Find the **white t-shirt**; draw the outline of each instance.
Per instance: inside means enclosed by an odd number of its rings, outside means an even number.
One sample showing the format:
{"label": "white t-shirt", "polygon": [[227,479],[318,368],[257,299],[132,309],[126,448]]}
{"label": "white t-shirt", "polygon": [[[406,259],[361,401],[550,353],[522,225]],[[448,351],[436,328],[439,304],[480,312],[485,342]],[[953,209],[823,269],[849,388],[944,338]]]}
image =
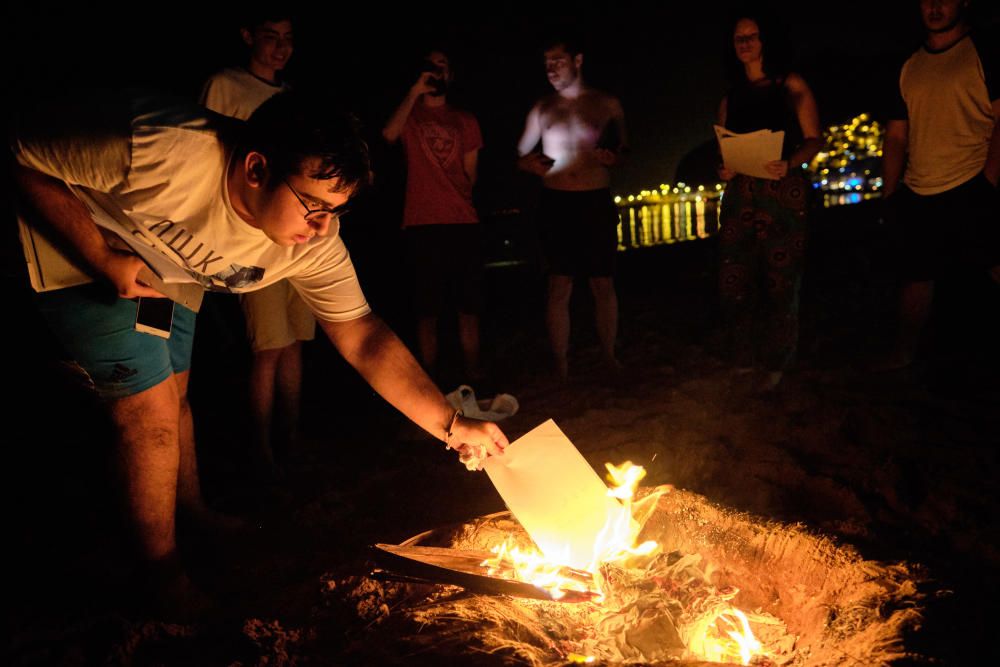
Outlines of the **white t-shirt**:
{"label": "white t-shirt", "polygon": [[244,68],[226,68],[213,75],[206,83],[202,91],[200,102],[210,110],[229,116],[245,120],[264,102],[274,95],[289,88],[284,84],[271,84],[257,77]]}
{"label": "white t-shirt", "polygon": [[65,181],[88,207],[103,209],[111,217],[128,221],[135,227],[120,226],[119,236],[129,236],[155,248],[202,286],[216,291],[241,292],[255,290],[284,279],[289,280],[320,320],[347,321],[370,313],[347,250],[334,224],[328,236],[290,247],[277,246],[260,230],[246,223],[233,209],[226,186],[227,169],[233,150],[223,139],[236,122],[193,105],[165,105],[149,99],[133,102],[131,132],[63,131],[15,137],[14,148],[19,163]]}

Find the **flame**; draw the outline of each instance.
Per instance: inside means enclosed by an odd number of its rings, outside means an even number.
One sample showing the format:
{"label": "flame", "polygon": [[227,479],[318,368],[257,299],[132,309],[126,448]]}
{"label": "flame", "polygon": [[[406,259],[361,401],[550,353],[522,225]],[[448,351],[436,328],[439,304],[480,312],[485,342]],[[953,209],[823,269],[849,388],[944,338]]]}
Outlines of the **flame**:
{"label": "flame", "polygon": [[[620,465],[606,464],[612,484],[607,493],[622,502],[611,504],[604,525],[595,539],[593,558],[585,571],[575,570],[566,565],[566,558],[560,558],[558,554],[544,555],[535,548],[521,549],[510,537],[502,544],[491,549],[495,556],[483,562],[482,566],[487,567],[489,574],[504,576],[505,571],[513,571],[517,579],[528,582],[546,591],[556,600],[563,598],[567,590],[591,593],[601,598],[602,592],[593,576],[602,563],[622,562],[636,556],[647,556],[655,552],[658,546],[655,541],[648,541],[636,546],[635,543],[642,526],[633,516],[632,500],[639,483],[646,475],[646,470],[627,461]],[[651,494],[654,502],[659,493]],[[648,496],[643,502],[650,501]]]}
{"label": "flame", "polygon": [[731,606],[727,606],[722,609],[708,612],[695,622],[689,629],[688,647],[690,651],[710,661],[723,662],[732,662],[737,660],[743,665],[749,665],[753,657],[764,652],[762,645],[754,636],[747,617],[741,610]]}
{"label": "flame", "polygon": [[530,583],[544,590],[555,600],[563,598],[568,591],[592,592],[589,583],[583,575],[590,574],[577,572],[574,578],[574,571],[554,560],[548,559],[535,548],[522,549],[513,542],[510,537],[505,542],[490,549],[496,555],[480,564],[487,568],[490,575],[508,576],[513,573],[513,578]]}
{"label": "flame", "polygon": [[587,570],[594,574],[602,563],[622,562],[633,556],[644,556],[652,554],[658,546],[654,541],[647,541],[635,547],[642,524],[633,517],[632,500],[639,483],[646,475],[646,470],[627,461],[619,466],[609,463],[605,463],[612,486],[608,490],[607,495],[621,501],[621,505],[614,505],[609,509],[605,524],[595,540],[593,558]]}
{"label": "flame", "polygon": [[[482,562],[489,573],[530,583],[544,590],[555,600],[561,599],[570,591],[589,593],[595,603],[603,603],[605,592],[600,589],[599,578],[594,576],[603,563],[627,564],[632,558],[653,556],[660,547],[654,540],[636,545],[640,531],[654,509],[657,500],[669,487],[662,487],[637,502],[632,502],[637,488],[646,473],[645,469],[628,461],[619,466],[606,463],[610,485],[607,494],[621,502],[611,504],[605,523],[595,540],[592,561],[585,571],[573,569],[557,554],[544,555],[534,547],[521,549],[511,537],[491,549],[495,556]],[[763,652],[762,646],[751,630],[747,616],[731,605],[724,604],[703,614],[687,627],[685,642],[690,652],[706,660],[725,662],[739,661],[747,666],[753,657]]]}

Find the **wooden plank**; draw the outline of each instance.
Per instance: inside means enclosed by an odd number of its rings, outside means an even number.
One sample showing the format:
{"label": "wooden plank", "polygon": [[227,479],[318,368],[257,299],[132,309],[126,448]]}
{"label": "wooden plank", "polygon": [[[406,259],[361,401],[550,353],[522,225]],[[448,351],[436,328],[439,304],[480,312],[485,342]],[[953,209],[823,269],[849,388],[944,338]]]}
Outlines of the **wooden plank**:
{"label": "wooden plank", "polygon": [[[491,552],[459,550],[435,547],[419,547],[384,544],[377,544],[373,546],[375,559],[387,572],[438,583],[457,585],[475,593],[512,596],[546,600],[554,599],[548,592],[529,583],[489,575],[481,563],[492,556]],[[596,594],[565,590],[565,596],[559,599],[560,602],[582,602],[594,599]]]}

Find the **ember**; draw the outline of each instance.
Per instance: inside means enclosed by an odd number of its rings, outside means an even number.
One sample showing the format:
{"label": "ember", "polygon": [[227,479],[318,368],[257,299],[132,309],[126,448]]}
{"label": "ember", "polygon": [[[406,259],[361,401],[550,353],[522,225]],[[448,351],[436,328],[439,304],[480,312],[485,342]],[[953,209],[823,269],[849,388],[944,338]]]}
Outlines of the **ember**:
{"label": "ember", "polygon": [[[906,655],[902,634],[919,626],[921,613],[918,577],[907,564],[885,565],[863,560],[853,551],[798,527],[764,522],[710,505],[705,499],[685,491],[660,489],[647,493],[632,506],[637,517],[646,509],[649,518],[636,538],[660,544],[655,553],[600,565],[592,574],[592,585],[603,592],[603,602],[578,604],[490,595],[471,595],[461,589],[435,586],[422,595],[412,584],[383,588],[383,600],[394,610],[379,632],[413,647],[431,647],[439,657],[489,653],[500,662],[514,661],[539,665],[594,661],[627,663],[671,660],[690,665],[711,661],[746,664],[799,665],[840,664],[850,657],[861,664],[884,663]],[[474,551],[505,542],[526,551],[531,540],[509,513],[499,513],[447,530],[430,531],[406,543]],[[373,642],[396,652],[408,649],[388,642]]]}
{"label": "ember", "polygon": [[[491,575],[512,576],[546,590],[554,600],[563,599],[568,590],[595,593],[594,603],[607,606],[611,614],[620,614],[629,608],[655,609],[662,622],[670,626],[670,636],[683,640],[662,656],[658,650],[640,657],[647,659],[680,657],[680,653],[713,661],[738,661],[745,665],[755,656],[764,655],[763,647],[753,634],[745,614],[728,603],[738,591],[719,593],[712,588],[708,575],[693,568],[698,562],[673,556],[662,558],[656,541],[647,540],[637,545],[639,534],[661,494],[668,492],[667,488],[655,489],[634,506],[632,502],[639,483],[645,476],[645,469],[628,461],[620,465],[605,463],[611,485],[606,494],[622,502],[610,504],[605,524],[594,543],[593,560],[585,572],[576,571],[557,557],[547,557],[532,546],[521,547],[511,535],[491,550],[496,556],[482,563]],[[678,597],[688,596],[696,580],[703,611],[690,613]],[[686,567],[673,568],[681,560]]]}

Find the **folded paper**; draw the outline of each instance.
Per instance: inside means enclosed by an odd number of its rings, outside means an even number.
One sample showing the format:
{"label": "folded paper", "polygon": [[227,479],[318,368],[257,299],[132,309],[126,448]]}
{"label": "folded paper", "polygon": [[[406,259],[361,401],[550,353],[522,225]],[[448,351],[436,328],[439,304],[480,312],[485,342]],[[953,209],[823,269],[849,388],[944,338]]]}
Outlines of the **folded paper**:
{"label": "folded paper", "polygon": [[723,127],[716,125],[714,127],[725,167],[738,173],[761,178],[776,180],[765,168],[766,163],[781,159],[784,136],[783,130],[776,132],[766,129],[740,134],[732,132]]}

